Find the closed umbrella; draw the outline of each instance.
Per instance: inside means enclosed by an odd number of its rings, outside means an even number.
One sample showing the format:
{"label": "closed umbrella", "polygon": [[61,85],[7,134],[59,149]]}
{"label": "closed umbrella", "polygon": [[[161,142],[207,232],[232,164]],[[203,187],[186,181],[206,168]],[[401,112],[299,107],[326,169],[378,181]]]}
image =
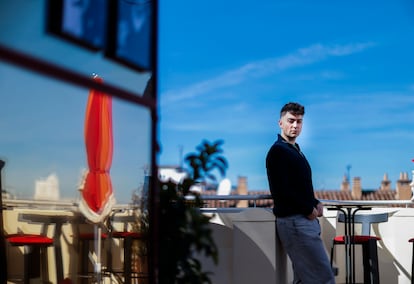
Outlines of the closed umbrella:
{"label": "closed umbrella", "polygon": [[[92,258],[98,283],[101,281],[101,228],[99,225],[106,219],[115,203],[110,176],[110,169],[112,161],[113,147],[112,118],[112,98],[104,93],[92,89],[89,94],[86,111],[84,131],[87,159],[89,169],[81,193],[81,199],[79,205],[79,210],[87,219],[95,224],[95,246],[96,258]],[[102,83],[103,81],[100,77],[94,76],[95,81]]]}
{"label": "closed umbrella", "polygon": [[[112,208],[115,203],[110,176],[110,169],[112,161],[113,145],[112,120],[112,98],[109,96],[97,90],[91,90],[89,94],[86,110],[84,134],[89,171],[88,171],[81,195],[81,200],[79,205],[81,211],[87,219],[94,223],[100,223],[108,216]],[[94,80],[98,82],[104,82],[100,77],[95,76]]]}

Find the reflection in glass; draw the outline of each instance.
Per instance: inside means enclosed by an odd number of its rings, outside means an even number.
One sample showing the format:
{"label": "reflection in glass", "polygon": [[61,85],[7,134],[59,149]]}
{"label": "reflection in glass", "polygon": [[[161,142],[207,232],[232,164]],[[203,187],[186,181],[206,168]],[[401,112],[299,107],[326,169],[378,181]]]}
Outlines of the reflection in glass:
{"label": "reflection in glass", "polygon": [[117,46],[116,51],[116,57],[130,62],[146,70],[151,69],[151,26],[152,8],[151,1],[147,0],[135,1],[127,1],[119,1],[118,8],[117,36],[116,41]]}
{"label": "reflection in glass", "polygon": [[103,47],[105,38],[106,26],[106,0],[64,0],[62,12],[62,31],[63,33],[92,46],[96,48]]}
{"label": "reflection in glass", "polygon": [[[4,184],[4,189],[17,198],[31,199],[44,188],[57,188],[52,194],[62,200],[74,200],[79,196],[78,187],[86,166],[86,157],[84,141],[84,121],[88,90],[76,87],[17,69],[6,65],[0,65],[0,72],[8,84],[0,85],[0,97],[4,118],[0,124],[0,129],[3,134],[0,143],[0,158],[7,162],[7,178]],[[113,108],[114,155],[111,170],[111,178],[117,203],[123,204],[130,203],[134,192],[144,183],[146,169],[151,167],[151,115],[148,109],[117,99],[113,99]],[[56,177],[54,182],[45,184],[51,174]],[[36,186],[40,182],[43,186],[36,191]]]}

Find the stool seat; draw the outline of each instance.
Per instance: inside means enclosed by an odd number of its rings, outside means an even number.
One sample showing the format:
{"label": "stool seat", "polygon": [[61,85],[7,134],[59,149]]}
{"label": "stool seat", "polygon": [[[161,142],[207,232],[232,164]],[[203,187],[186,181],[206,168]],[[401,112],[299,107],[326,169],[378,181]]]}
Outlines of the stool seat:
{"label": "stool seat", "polygon": [[[371,240],[374,239],[378,241],[382,239],[381,238],[376,236],[357,235],[356,235],[351,238],[351,243],[358,244],[366,243]],[[334,242],[334,244],[345,244],[345,236],[343,235],[338,235],[340,236],[335,236],[333,240]]]}
{"label": "stool seat", "polygon": [[54,241],[53,239],[43,235],[35,234],[30,234],[19,233],[15,234],[10,234],[5,237],[8,243],[13,246],[21,246],[25,247],[24,258],[24,263],[23,267],[24,271],[24,276],[23,282],[26,284],[30,284],[30,271],[29,267],[30,261],[30,254],[34,253],[33,250],[35,249],[39,252],[41,268],[40,275],[42,279],[46,276],[47,272],[47,266],[46,248],[53,245]]}
{"label": "stool seat", "polygon": [[13,234],[6,236],[7,241],[12,245],[15,246],[36,245],[38,245],[49,246],[53,244],[53,239],[42,235],[30,234]]}
{"label": "stool seat", "polygon": [[115,238],[127,238],[138,239],[143,238],[143,234],[138,232],[119,231],[118,231],[114,231],[113,233],[112,231],[112,237]]}

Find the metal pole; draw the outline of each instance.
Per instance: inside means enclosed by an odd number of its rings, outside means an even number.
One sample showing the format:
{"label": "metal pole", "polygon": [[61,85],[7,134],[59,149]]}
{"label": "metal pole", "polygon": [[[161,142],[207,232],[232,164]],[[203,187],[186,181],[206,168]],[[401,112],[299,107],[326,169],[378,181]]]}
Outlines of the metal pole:
{"label": "metal pole", "polygon": [[96,261],[94,265],[95,269],[96,277],[97,284],[101,284],[101,259],[101,230],[102,230],[100,226],[95,224],[94,230],[95,232],[95,247],[96,257]]}

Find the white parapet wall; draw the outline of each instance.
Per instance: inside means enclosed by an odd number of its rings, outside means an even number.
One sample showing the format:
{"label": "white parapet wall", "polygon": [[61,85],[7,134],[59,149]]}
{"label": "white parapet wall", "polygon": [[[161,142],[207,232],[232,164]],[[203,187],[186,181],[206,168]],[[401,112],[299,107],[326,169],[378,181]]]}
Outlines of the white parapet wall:
{"label": "white parapet wall", "polygon": [[219,263],[216,267],[211,261],[199,257],[203,262],[203,266],[205,270],[213,272],[211,278],[213,283],[218,284],[224,284],[236,283],[240,284],[249,283],[275,283],[280,276],[276,272],[276,256],[275,219],[273,214],[270,209],[251,208],[247,208],[238,213],[218,213],[214,215],[211,224],[213,231],[213,235],[219,250]]}
{"label": "white parapet wall", "polygon": [[[213,231],[213,235],[219,250],[219,262],[217,266],[200,256],[204,269],[212,272],[211,279],[214,284],[274,283],[288,284],[292,282],[292,273],[290,261],[277,242],[276,237],[274,217],[270,209],[249,208],[236,212],[225,213],[224,210],[212,215],[211,227]],[[407,242],[410,238],[414,238],[414,208],[380,207],[360,214],[387,212],[389,216],[388,222],[372,225],[371,234],[382,238],[378,243],[379,271],[381,283],[392,283],[407,284],[411,283],[412,243]],[[324,216],[320,220],[322,231],[322,236],[328,255],[331,248],[332,239],[335,235],[344,233],[343,223],[338,223],[336,219],[337,211],[324,210]],[[337,283],[345,283],[345,256],[343,246],[338,246],[335,250],[334,265],[338,268]],[[362,258],[361,249],[356,246],[356,282],[363,282]],[[356,234],[360,229],[356,224]]]}

